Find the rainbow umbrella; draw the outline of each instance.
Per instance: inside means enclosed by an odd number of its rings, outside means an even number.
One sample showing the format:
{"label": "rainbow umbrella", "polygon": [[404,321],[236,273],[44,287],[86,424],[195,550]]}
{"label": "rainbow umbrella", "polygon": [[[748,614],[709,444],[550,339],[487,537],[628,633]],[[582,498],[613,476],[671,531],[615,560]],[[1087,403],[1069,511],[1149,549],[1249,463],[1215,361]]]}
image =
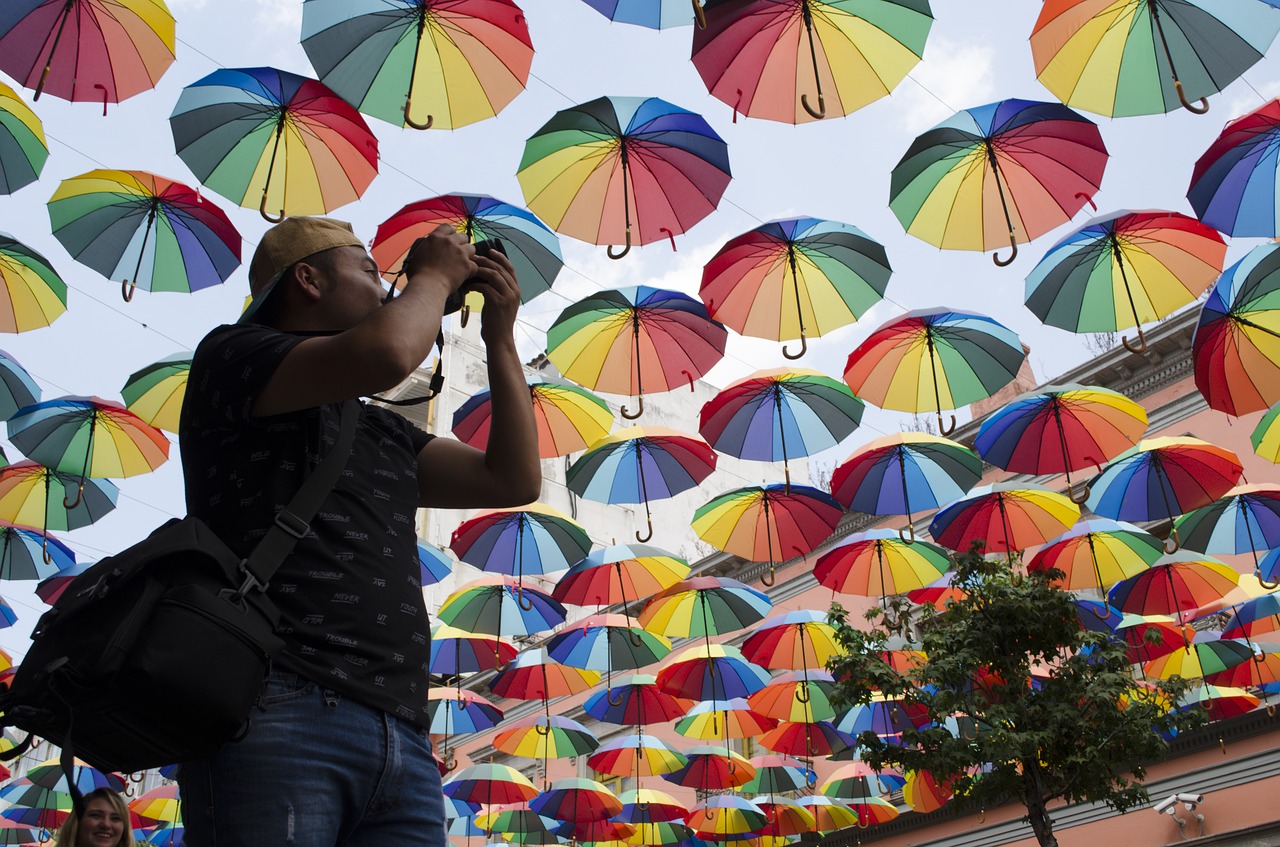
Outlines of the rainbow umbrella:
{"label": "rainbow umbrella", "polygon": [[980,314],[943,308],[911,311],[880,326],[849,355],[843,378],[858,397],[882,408],[910,412],[937,411],[940,433],[947,436],[955,427],[954,415],[949,427],[943,425],[941,413],[986,398],[1015,378],[1027,354],[1016,334],[993,319]]}
{"label": "rainbow umbrella", "polygon": [[1202,222],[1231,236],[1275,237],[1280,234],[1280,222],[1276,200],[1280,143],[1280,100],[1273,99],[1256,109],[1230,121],[1196,163],[1186,197]]}
{"label": "rainbow umbrella", "polygon": [[743,756],[724,747],[701,745],[683,751],[690,763],[679,770],[661,775],[663,779],[676,784],[704,791],[733,788],[746,784],[755,776],[755,767]]}
{"label": "rainbow umbrella", "polygon": [[37,528],[0,520],[0,579],[13,581],[22,580],[50,580],[75,567],[76,555],[63,543]]}
{"label": "rainbow umbrella", "polygon": [[691,24],[694,20],[686,0],[583,0],[589,6],[614,22],[634,25],[654,29],[658,29]]}
{"label": "rainbow umbrella", "polygon": [[1124,618],[1124,613],[1104,601],[1077,597],[1071,601],[1074,607],[1076,616],[1081,629],[1087,632],[1097,632],[1106,635],[1114,635],[1117,628]]}
{"label": "rainbow umbrella", "polygon": [[1217,685],[1245,688],[1262,688],[1280,683],[1280,654],[1274,645],[1264,649],[1258,649],[1254,646],[1246,645],[1249,655],[1248,659],[1223,670],[1205,674],[1204,678],[1206,682]]}
{"label": "rainbow umbrella", "polygon": [[1125,656],[1131,664],[1144,663],[1181,648],[1194,637],[1194,633],[1188,633],[1189,624],[1176,624],[1176,618],[1166,615],[1151,615],[1147,616],[1122,613],[1121,620],[1115,625],[1114,634],[1129,646]]}
{"label": "rainbow umbrella", "polygon": [[527,803],[510,808],[489,807],[489,811],[483,811],[475,816],[476,827],[485,835],[501,834],[504,838],[491,842],[491,847],[495,847],[508,842],[524,844],[559,844],[553,831],[557,823],[551,819],[539,815],[528,808]]}
{"label": "rainbow umbrella", "polygon": [[1280,417],[1280,402],[1270,408],[1262,417],[1256,425],[1251,435],[1251,442],[1257,455],[1274,463],[1280,463],[1280,426],[1276,425]]}
{"label": "rainbow umbrella", "polygon": [[858,816],[851,806],[834,798],[821,795],[807,795],[799,798],[796,802],[810,811],[815,820],[814,828],[819,832],[825,833],[848,828],[858,825]]}
{"label": "rainbow umbrella", "polygon": [[542,715],[534,714],[508,723],[494,735],[492,744],[495,749],[516,756],[540,759],[562,758],[590,754],[599,747],[600,741],[579,722],[560,715]]}
{"label": "rainbow umbrella", "polygon": [[6,352],[0,350],[0,418],[7,419],[24,407],[38,402],[41,395],[41,389],[26,370]]}
{"label": "rainbow umbrella", "polygon": [[1183,710],[1194,708],[1202,708],[1210,720],[1215,721],[1246,714],[1261,705],[1261,699],[1243,689],[1216,685],[1206,683],[1191,689],[1179,699],[1178,709]]}
{"label": "rainbow umbrella", "polygon": [[611,682],[611,688],[593,693],[583,704],[584,712],[597,720],[627,726],[641,726],[649,724],[669,722],[685,714],[692,705],[689,699],[674,696],[659,688],[655,675],[645,674],[632,674],[619,677]]}
{"label": "rainbow umbrella", "polygon": [[460,675],[504,668],[517,656],[517,648],[509,641],[499,636],[477,634],[445,624],[432,627],[428,671],[441,676],[459,677],[456,691],[462,691]]}
{"label": "rainbow umbrella", "polygon": [[169,441],[163,434],[120,405],[97,397],[66,396],[30,405],[18,411],[6,422],[10,441],[30,459],[59,472],[80,474],[80,494],[66,506],[71,510],[79,501],[87,478],[128,477],[150,472],[168,459]]}
{"label": "rainbow umbrella", "polygon": [[1007,260],[993,255],[997,265],[1006,266],[1016,258],[1018,242],[1028,242],[1072,218],[1098,192],[1108,156],[1097,125],[1061,104],[1010,99],[960,112],[917,138],[891,173],[890,206],[908,233],[940,248],[983,251],[996,249],[1007,239],[1014,250]]}
{"label": "rainbow umbrella", "polygon": [[489,689],[498,696],[522,700],[543,700],[545,709],[550,698],[564,697],[586,691],[599,682],[600,675],[594,671],[569,667],[558,663],[550,657],[544,648],[539,647],[522,651],[510,665],[500,671],[489,682]]}
{"label": "rainbow umbrella", "polygon": [[622,804],[615,794],[602,784],[594,780],[578,778],[570,778],[553,781],[548,788],[530,800],[529,805],[533,811],[558,821],[567,822],[588,822],[610,818],[621,812]]}
{"label": "rainbow umbrella", "polygon": [[[1218,555],[1252,554],[1256,575],[1261,573],[1258,552],[1280,547],[1280,488],[1273,485],[1237,485],[1211,504],[1194,510],[1175,520],[1174,527],[1182,544],[1188,549]],[[1263,583],[1267,589],[1278,588],[1280,584]]]}
{"label": "rainbow umbrella", "polygon": [[696,486],[706,478],[716,466],[716,454],[701,438],[661,427],[637,427],[616,431],[597,442],[571,465],[566,472],[566,485],[573,493],[590,500],[611,504],[643,503],[646,508],[647,534],[636,533],[637,540],[643,543],[652,537],[653,528],[649,500],[667,498]]}
{"label": "rainbow umbrella", "polygon": [[518,771],[510,766],[492,763],[479,763],[459,770],[443,783],[443,792],[447,798],[486,805],[520,803],[528,801],[537,795],[537,790],[531,781]]}
{"label": "rainbow umbrella", "polygon": [[0,19],[0,69],[24,86],[35,90],[35,101],[46,91],[56,97],[71,101],[102,102],[105,115],[107,103],[115,103],[152,89],[174,60],[175,22],[163,0],[11,0]]}
{"label": "rainbow umbrella", "polygon": [[924,813],[935,811],[947,803],[955,795],[949,779],[945,780],[928,771],[908,771],[902,790],[905,803],[914,811]]}
{"label": "rainbow umbrella", "polygon": [[672,772],[687,765],[688,758],[658,737],[638,733],[616,736],[600,745],[587,761],[588,767],[599,773],[626,777],[658,775]]}
{"label": "rainbow umbrella", "polygon": [[[96,563],[84,561],[77,562],[71,561],[55,573],[42,579],[36,586],[35,592],[46,604],[52,606],[61,595],[71,581],[90,567]],[[51,559],[59,555],[60,551],[51,554]],[[75,555],[68,549],[67,554]]]}
{"label": "rainbow umbrella", "polygon": [[547,330],[547,356],[565,377],[593,390],[637,396],[638,408],[634,415],[625,406],[621,410],[623,417],[631,421],[643,414],[643,397],[646,391],[667,391],[692,384],[723,358],[728,330],[708,317],[706,308],[697,300],[679,292],[642,285],[599,292],[567,307]]}
{"label": "rainbow umbrella", "polygon": [[612,691],[613,671],[635,670],[659,661],[671,652],[671,645],[668,639],[633,624],[629,617],[613,614],[601,614],[586,617],[559,631],[546,642],[546,648],[550,656],[558,662],[572,667],[606,672],[606,690]]}
{"label": "rainbow umbrella", "polygon": [[1202,306],[1192,343],[1196,385],[1210,407],[1236,417],[1266,408],[1280,400],[1280,305],[1280,244],[1273,242],[1256,247],[1222,274]]}
{"label": "rainbow umbrella", "polygon": [[686,823],[695,831],[696,836],[705,840],[722,841],[763,830],[768,821],[756,802],[731,794],[722,794],[708,797],[693,807],[686,819]]}
{"label": "rainbow umbrella", "polygon": [[974,445],[983,458],[1009,471],[1039,475],[1065,472],[1069,495],[1074,499],[1078,496],[1072,489],[1070,472],[1107,461],[1135,445],[1145,432],[1148,425],[1147,413],[1140,404],[1110,389],[1074,384],[1045,385],[1044,387],[1016,398],[987,417],[974,440]]}
{"label": "rainbow umbrella", "polygon": [[933,20],[928,0],[891,0],[871,6],[847,0],[808,0],[798,3],[787,0],[706,0],[704,26],[694,30],[692,61],[711,94],[740,112],[748,116],[795,124],[829,116],[845,116],[890,93],[921,59]]}
{"label": "rainbow umbrella", "polygon": [[838,729],[829,721],[786,721],[759,736],[759,743],[765,748],[779,753],[810,757],[826,757],[854,747],[858,744],[853,736]]}
{"label": "rainbow umbrella", "polygon": [[863,797],[854,799],[847,803],[857,816],[859,828],[863,828],[888,822],[898,817],[900,813],[897,807],[887,800],[880,797]]}
{"label": "rainbow umbrella", "polygon": [[1280,23],[1264,4],[1242,0],[1151,0],[1139,4],[1112,0],[1049,0],[1042,8],[1030,38],[1037,78],[1063,103],[1095,113],[1115,117],[1166,113],[1181,106],[1199,114],[1209,109],[1205,97],[1220,91],[1263,57],[1280,27]]}
{"label": "rainbow umbrella", "polygon": [[[543,459],[555,458],[583,450],[609,433],[614,417],[606,402],[584,388],[573,385],[532,380],[529,387],[538,435],[539,456]],[[479,392],[463,403],[454,413],[452,427],[454,436],[478,449],[484,449],[490,437],[491,407],[490,391],[486,389]]]}
{"label": "rainbow umbrella", "polygon": [[729,240],[704,267],[699,292],[712,317],[747,336],[783,341],[799,338],[800,351],[782,350],[785,357],[793,360],[805,355],[809,328],[816,337],[854,322],[882,298],[892,271],[883,247],[853,225],[805,217],[772,221]]}
{"label": "rainbow umbrella", "polygon": [[566,569],[581,559],[592,547],[586,531],[580,524],[557,510],[539,503],[533,503],[517,509],[501,509],[485,510],[462,522],[451,535],[450,547],[460,560],[484,571],[515,575],[518,601],[526,612],[532,608],[523,600],[523,577],[525,573],[539,575]]}
{"label": "rainbow umbrella", "polygon": [[739,789],[746,794],[780,794],[803,790],[815,785],[817,780],[816,774],[805,762],[787,755],[777,754],[767,754],[753,757],[749,760],[756,769],[756,775]]}
{"label": "rainbow umbrella", "polygon": [[1239,574],[1228,566],[1203,554],[1195,554],[1180,550],[1162,557],[1156,564],[1136,575],[1118,583],[1109,590],[1107,597],[1109,603],[1124,612],[1140,615],[1171,615],[1182,621],[1194,617],[1202,607],[1221,599],[1238,586]]}
{"label": "rainbow umbrella", "polygon": [[727,740],[733,738],[754,738],[777,726],[777,721],[754,712],[745,698],[704,699],[690,708],[685,715],[676,721],[674,728],[682,736],[702,740]]}
{"label": "rainbow umbrella", "polygon": [[53,233],[74,258],[111,280],[121,280],[123,299],[130,301],[136,289],[189,293],[223,283],[241,263],[241,236],[224,212],[186,185],[143,171],[96,169],[63,181],[50,199],[48,209]]}
{"label": "rainbow umbrella", "polygon": [[702,117],[657,98],[603,97],[559,112],[527,141],[517,175],[529,208],[556,231],[595,244],[625,243],[621,252],[608,251],[610,258],[622,258],[634,243],[642,245],[680,235],[715,209],[731,177],[726,144]]}
{"label": "rainbow umbrella", "polygon": [[671,795],[661,790],[649,788],[640,788],[620,792],[619,797],[623,804],[623,811],[614,818],[637,824],[674,821],[681,820],[687,811],[686,806]]}
{"label": "rainbow umbrella", "polygon": [[1056,569],[1063,573],[1062,578],[1053,582],[1065,590],[1102,589],[1143,572],[1161,557],[1161,542],[1153,536],[1133,525],[1102,518],[1080,520],[1064,533],[1051,540],[1033,555],[1026,566],[1028,571]]}
{"label": "rainbow umbrella", "polygon": [[906,592],[906,596],[911,602],[922,605],[930,606],[939,611],[944,611],[949,604],[966,598],[969,594],[966,590],[953,584],[954,572],[948,572],[928,585]]}
{"label": "rainbow umbrella", "polygon": [[181,823],[181,802],[178,785],[173,783],[158,786],[143,793],[128,802],[129,809],[140,817],[150,826],[163,823]]}
{"label": "rainbow umbrella", "polygon": [[770,462],[783,461],[785,481],[790,484],[789,459],[809,456],[835,446],[853,432],[860,423],[865,406],[843,383],[816,371],[799,369],[776,369],[758,371],[729,385],[704,404],[700,412],[699,433],[718,451],[738,458]]}
{"label": "rainbow umbrella", "polygon": [[48,326],[66,310],[67,288],[65,283],[43,255],[15,239],[7,233],[0,231],[0,331],[16,333]]}
{"label": "rainbow umbrella", "polygon": [[190,368],[193,354],[189,351],[182,351],[163,358],[134,372],[129,376],[121,390],[121,395],[128,410],[153,427],[177,434],[182,404],[185,396]]}
{"label": "rainbow umbrella", "polygon": [[38,178],[48,157],[48,147],[41,121],[12,88],[0,82],[0,194],[8,195],[33,182]]}
{"label": "rainbow umbrella", "polygon": [[560,823],[553,830],[563,839],[568,839],[570,843],[589,843],[604,847],[621,847],[628,838],[634,837],[637,828],[629,823],[613,819],[605,820],[577,821],[568,821]]}
{"label": "rainbow umbrella", "polygon": [[1199,297],[1221,274],[1227,249],[1218,231],[1182,214],[1160,210],[1123,211],[1092,220],[1059,241],[1033,269],[1026,282],[1026,306],[1046,324],[1077,332],[1112,332],[1137,327],[1137,346],[1122,338],[1125,348],[1139,354],[1147,344],[1141,325],[1166,317]]}
{"label": "rainbow umbrella", "polygon": [[452,689],[433,687],[428,689],[427,711],[429,718],[429,733],[443,736],[441,759],[447,770],[456,769],[456,758],[448,745],[452,735],[464,735],[494,728],[503,720],[503,712],[480,695],[467,689]]}
{"label": "rainbow umbrella", "polygon": [[870,702],[855,705],[837,718],[834,727],[839,730],[855,738],[865,732],[871,732],[883,738],[895,738],[905,731],[918,728],[919,724],[897,699],[890,698],[876,694]]}
{"label": "rainbow umbrella", "polygon": [[1244,643],[1229,639],[1216,639],[1207,641],[1195,640],[1174,651],[1144,663],[1143,672],[1148,678],[1167,679],[1177,676],[1187,679],[1198,679],[1228,671],[1244,663],[1252,664],[1254,651]]}
{"label": "rainbow umbrella", "polygon": [[803,672],[825,668],[833,657],[843,655],[845,651],[837,640],[835,629],[828,621],[825,613],[809,610],[798,610],[780,614],[763,621],[743,643],[742,651],[747,660],[769,670],[794,670]]}
{"label": "rainbow umbrella", "polygon": [[683,560],[659,548],[641,544],[628,545],[612,545],[591,552],[557,580],[551,595],[561,602],[580,606],[595,605],[600,607],[622,603],[625,618],[631,618],[630,601],[649,596],[674,585],[689,575],[689,565]]}
{"label": "rainbow umbrella", "polygon": [[525,89],[534,52],[522,10],[511,0],[369,0],[354,3],[349,0],[308,0],[303,4],[302,45],[321,80],[360,111],[401,127],[453,129],[495,116]]}
{"label": "rainbow umbrella", "polygon": [[447,596],[436,613],[439,621],[469,632],[491,635],[516,635],[523,636],[550,630],[565,622],[565,609],[561,604],[546,593],[505,576],[490,576],[469,582]]}
{"label": "rainbow umbrella", "polygon": [[496,238],[500,239],[519,280],[522,303],[526,303],[550,288],[564,264],[558,240],[554,233],[533,214],[522,208],[485,195],[451,194],[430,198],[407,205],[379,225],[371,246],[371,255],[388,277],[402,266],[413,244],[442,225],[450,226],[467,236],[472,243]]}
{"label": "rainbow umbrella", "polygon": [[377,172],[378,142],[358,112],[321,82],[269,67],[236,69],[219,69],[183,89],[170,119],[176,151],[202,184],[240,206],[258,209],[264,218],[275,223],[286,215],[323,214],[360,198]]}
{"label": "rainbow umbrella", "polygon": [[901,788],[905,783],[905,777],[893,769],[878,771],[873,769],[863,761],[855,760],[835,769],[820,787],[821,796],[837,799],[849,799],[879,796]]}
{"label": "rainbow umbrella", "polygon": [[875,515],[906,515],[908,519],[904,537],[914,539],[914,528],[910,517],[916,509],[933,509],[962,496],[979,481],[982,471],[982,461],[968,448],[947,439],[926,433],[900,432],[871,441],[856,450],[834,469],[831,479],[831,490],[836,499],[848,509]]}
{"label": "rainbow umbrella", "polygon": [[730,645],[705,644],[691,647],[669,657],[660,668],[656,676],[657,685],[668,694],[690,700],[728,699],[748,696],[764,687],[769,681],[768,673],[746,660],[739,649]]}
{"label": "rainbow umbrella", "polygon": [[12,608],[8,600],[0,596],[0,628],[7,628],[12,626],[16,623],[18,616]]}
{"label": "rainbow umbrella", "polygon": [[421,582],[423,586],[433,585],[440,582],[453,571],[455,561],[447,551],[430,544],[419,541],[417,546],[420,568]]}
{"label": "rainbow umbrella", "polygon": [[905,541],[894,530],[869,530],[848,536],[837,545],[821,554],[814,565],[814,578],[822,585],[840,593],[868,596],[899,594],[924,588],[941,578],[951,564],[948,553],[936,545],[922,541]]}
{"label": "rainbow umbrella", "polygon": [[[671,821],[644,821],[637,824],[636,833],[624,843],[634,845],[645,845],[653,847],[694,847],[703,843],[694,837],[693,830],[677,820]],[[683,808],[679,819],[682,820],[685,812]]]}
{"label": "rainbow umbrella", "polygon": [[832,534],[844,513],[839,503],[825,492],[813,487],[784,484],[772,484],[735,489],[718,496],[696,510],[692,522],[693,529],[701,539],[719,549],[751,561],[769,561],[769,573],[761,577],[762,584],[769,586],[774,585],[774,562],[809,554]]}
{"label": "rainbow umbrella", "polygon": [[810,722],[835,718],[836,711],[831,703],[835,681],[830,673],[821,669],[805,668],[800,670],[787,672],[774,677],[761,689],[748,696],[747,701],[756,712],[779,721]]}
{"label": "rainbow umbrella", "polygon": [[1253,597],[1232,606],[1232,612],[1222,629],[1223,637],[1255,637],[1280,632],[1280,594],[1268,593]]}
{"label": "rainbow umbrella", "polygon": [[[1162,437],[1144,440],[1112,461],[1090,483],[1090,493],[1085,505],[1097,515],[1124,521],[1154,521],[1170,519],[1210,503],[1226,494],[1241,479],[1242,467],[1235,453],[1192,437]],[[1177,527],[1170,531],[1171,546],[1166,549],[1176,550],[1179,543]]]}
{"label": "rainbow umbrella", "polygon": [[[49,530],[66,531],[90,525],[115,508],[119,489],[108,480],[82,479],[75,474],[59,472],[28,459],[0,469],[0,519],[15,524],[40,528],[40,532],[47,541]],[[73,491],[78,500],[68,507]]]}
{"label": "rainbow umbrella", "polygon": [[1080,508],[1067,497],[1042,486],[1014,483],[997,483],[984,490],[954,502],[936,514],[930,524],[930,534],[938,543],[959,551],[967,550],[973,542],[982,542],[988,552],[1007,552],[1012,562],[1012,552],[1044,543],[1066,531],[1080,516]]}
{"label": "rainbow umbrella", "polygon": [[[764,619],[773,605],[766,594],[729,577],[694,576],[663,590],[649,599],[639,615],[639,624],[669,637],[704,638],[709,649],[711,636],[718,636],[743,629]],[[746,696],[735,694],[723,696]]]}
{"label": "rainbow umbrella", "polygon": [[780,797],[775,797],[772,792],[765,792],[766,796],[753,798],[766,817],[766,827],[759,832],[762,837],[782,838],[781,844],[790,843],[788,837],[814,831],[816,827],[816,820],[811,812],[797,802]]}

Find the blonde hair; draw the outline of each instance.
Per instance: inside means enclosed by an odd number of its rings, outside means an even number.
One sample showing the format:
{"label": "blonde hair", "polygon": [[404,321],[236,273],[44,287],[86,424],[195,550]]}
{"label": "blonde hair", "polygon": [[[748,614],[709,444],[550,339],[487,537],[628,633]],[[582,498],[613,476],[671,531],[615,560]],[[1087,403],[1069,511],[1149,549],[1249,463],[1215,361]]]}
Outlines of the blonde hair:
{"label": "blonde hair", "polygon": [[[101,787],[83,796],[84,809],[94,800],[100,798],[106,799],[121,817],[123,822],[122,837],[115,847],[135,847],[128,806],[120,793],[109,787]],[[60,828],[55,839],[55,847],[75,847],[79,829],[79,817],[74,813],[70,813]]]}

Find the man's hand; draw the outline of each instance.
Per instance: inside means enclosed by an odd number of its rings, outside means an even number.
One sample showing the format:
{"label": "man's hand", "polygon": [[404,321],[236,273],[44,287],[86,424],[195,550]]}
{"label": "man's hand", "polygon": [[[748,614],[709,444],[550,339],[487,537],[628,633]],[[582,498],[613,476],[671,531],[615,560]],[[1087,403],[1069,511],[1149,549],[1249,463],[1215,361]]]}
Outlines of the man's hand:
{"label": "man's hand", "polygon": [[429,234],[416,240],[405,259],[404,270],[407,281],[423,275],[434,275],[446,288],[445,295],[453,293],[468,279],[478,273],[474,248],[467,237],[450,226],[441,224]]}
{"label": "man's hand", "polygon": [[508,257],[494,249],[486,256],[475,255],[474,260],[477,270],[468,287],[480,293],[484,299],[481,334],[486,346],[514,337],[514,324],[520,304],[520,290],[513,266]]}

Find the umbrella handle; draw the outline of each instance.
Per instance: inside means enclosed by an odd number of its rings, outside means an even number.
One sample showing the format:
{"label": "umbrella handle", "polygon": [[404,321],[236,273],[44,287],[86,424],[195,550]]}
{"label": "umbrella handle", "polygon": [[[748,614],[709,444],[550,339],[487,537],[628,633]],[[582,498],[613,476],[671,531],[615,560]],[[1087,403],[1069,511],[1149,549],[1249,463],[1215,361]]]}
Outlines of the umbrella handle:
{"label": "umbrella handle", "polygon": [[766,587],[771,587],[775,585],[776,581],[774,568],[771,566],[767,574],[762,574],[761,579],[761,583]]}
{"label": "umbrella handle", "polygon": [[806,688],[804,686],[795,689],[794,695],[796,700],[801,703],[807,703],[811,701],[811,696]]}
{"label": "umbrella handle", "polygon": [[673,252],[677,252],[677,246],[674,237],[673,231],[666,227],[660,227],[659,231],[667,234],[672,247]]}
{"label": "umbrella handle", "polygon": [[1007,259],[1003,259],[997,254],[993,253],[993,260],[996,265],[1000,267],[1005,267],[1012,263],[1016,258],[1018,254],[1018,245],[1012,232],[1010,232],[1010,243],[1012,248],[1012,252]]}
{"label": "umbrella handle", "polygon": [[817,96],[818,106],[816,110],[810,106],[807,96],[807,94],[801,94],[801,104],[805,111],[812,117],[816,119],[821,119],[825,117],[826,112],[824,95],[819,91]]}
{"label": "umbrella handle", "polygon": [[523,590],[522,585],[517,585],[517,600],[519,607],[525,611],[532,611],[534,607],[533,602],[530,598],[527,606]]}
{"label": "umbrella handle", "polygon": [[620,692],[618,695],[618,699],[614,701],[614,693],[612,689],[607,689],[607,699],[609,704],[615,707],[621,706],[625,700]]}
{"label": "umbrella handle", "polygon": [[1084,504],[1089,498],[1091,491],[1091,487],[1089,483],[1085,482],[1082,488],[1078,490],[1073,486],[1069,486],[1068,491],[1068,495],[1070,500],[1078,505]]}
{"label": "umbrella handle", "polygon": [[[633,628],[630,632],[630,639],[632,644],[636,647],[644,647],[644,642],[643,640]],[[613,705],[619,705],[618,703]]]}
{"label": "umbrella handle", "polygon": [[651,539],[653,534],[653,526],[651,516],[647,520],[648,529],[646,534],[642,536],[639,532],[635,533],[635,536],[638,542],[645,543]]}
{"label": "umbrella handle", "polygon": [[1122,337],[1122,344],[1126,349],[1135,354],[1140,354],[1147,349],[1147,343],[1141,327],[1137,327],[1138,337],[1138,345],[1134,346],[1127,337]]}
{"label": "umbrella handle", "polygon": [[550,726],[545,726],[539,723],[534,726],[536,733],[545,737],[549,735],[551,730]]}
{"label": "umbrella handle", "polygon": [[1106,621],[1110,615],[1107,614],[1100,614],[1096,608],[1090,607],[1090,612],[1100,621]]}
{"label": "umbrella handle", "polygon": [[416,130],[426,130],[431,128],[433,124],[433,116],[428,115],[425,123],[419,123],[413,120],[410,115],[411,105],[411,97],[406,97],[403,113],[405,125]]}
{"label": "umbrella handle", "polygon": [[630,420],[635,420],[642,416],[644,411],[644,404],[643,395],[637,395],[637,410],[633,415],[626,406],[621,407],[620,411],[623,418]]}
{"label": "umbrella handle", "polygon": [[276,224],[282,222],[285,217],[283,208],[278,217],[273,217],[266,211],[267,195],[265,188],[263,194],[260,204],[259,210],[262,217],[269,223]]}
{"label": "umbrella handle", "polygon": [[121,288],[122,297],[125,302],[131,302],[137,284],[136,280],[122,280],[122,290]]}
{"label": "umbrella handle", "polygon": [[103,116],[106,117],[108,113],[108,92],[105,86],[99,83],[95,83],[93,86],[94,89],[100,89],[103,93]]}
{"label": "umbrella handle", "polygon": [[914,530],[914,525],[910,523],[907,526],[899,529],[898,534],[901,540],[905,543],[910,544],[915,543],[917,539]]}
{"label": "umbrella handle", "polygon": [[942,417],[940,411],[937,416],[939,429],[939,434],[943,436],[947,436],[954,432],[956,425],[956,418],[953,413],[950,417],[950,426],[944,426]]}
{"label": "umbrella handle", "polygon": [[1195,114],[1205,114],[1209,109],[1209,105],[1207,99],[1202,97],[1198,106],[1190,103],[1186,98],[1181,82],[1175,79],[1174,83],[1175,89],[1181,104],[1185,109]]}
{"label": "umbrella handle", "polygon": [[804,333],[801,331],[800,338],[801,346],[799,351],[793,354],[784,346],[782,352],[785,358],[792,360],[798,359],[804,356],[807,351],[807,339]]}
{"label": "umbrella handle", "polygon": [[464,328],[467,326],[471,310],[468,305],[464,304],[460,310],[459,319],[459,323],[460,327]]}
{"label": "umbrella handle", "polygon": [[42,556],[45,564],[47,565],[52,563],[52,556],[49,554],[47,544],[48,544],[48,540],[47,529],[42,538]]}
{"label": "umbrella handle", "polygon": [[456,756],[452,750],[448,750],[446,754],[443,764],[446,771],[451,772],[457,768],[457,761]]}
{"label": "umbrella handle", "polygon": [[63,505],[65,509],[70,510],[79,506],[82,500],[84,486],[85,482],[82,477],[77,489],[75,499],[69,503],[64,495]]}
{"label": "umbrella handle", "polygon": [[1269,717],[1275,717],[1277,712],[1276,704],[1272,703],[1267,703],[1266,710]]}
{"label": "umbrella handle", "polygon": [[[607,254],[610,259],[618,260],[624,257],[630,251],[632,244],[631,235],[629,227],[625,234],[625,243],[623,248],[619,252],[615,253],[612,245],[607,246]],[[696,6],[697,0],[694,0]]]}
{"label": "umbrella handle", "polygon": [[[696,26],[700,29],[705,29],[707,24],[704,9],[698,0],[692,0]],[[48,72],[48,68],[46,68],[46,73]]]}
{"label": "umbrella handle", "polygon": [[1280,581],[1274,582],[1269,582],[1261,576],[1260,571],[1256,570],[1255,571],[1260,585],[1268,590],[1273,590],[1280,587]]}
{"label": "umbrella handle", "polygon": [[[1169,554],[1176,552],[1180,549],[1180,538],[1176,527],[1171,527],[1169,537],[1165,539],[1162,546],[1165,552]],[[1172,547],[1168,544],[1172,540]]]}

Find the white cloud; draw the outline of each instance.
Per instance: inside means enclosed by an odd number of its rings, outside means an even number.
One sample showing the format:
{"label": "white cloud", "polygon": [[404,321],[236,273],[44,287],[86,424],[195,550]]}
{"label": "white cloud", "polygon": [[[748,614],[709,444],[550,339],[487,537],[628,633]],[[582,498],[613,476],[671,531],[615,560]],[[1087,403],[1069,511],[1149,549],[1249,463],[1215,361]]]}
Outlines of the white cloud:
{"label": "white cloud", "polygon": [[935,34],[930,39],[927,50],[927,60],[921,63],[895,91],[894,104],[903,112],[903,125],[917,133],[933,126],[959,110],[997,100],[994,68],[996,56],[994,45],[958,42]]}

